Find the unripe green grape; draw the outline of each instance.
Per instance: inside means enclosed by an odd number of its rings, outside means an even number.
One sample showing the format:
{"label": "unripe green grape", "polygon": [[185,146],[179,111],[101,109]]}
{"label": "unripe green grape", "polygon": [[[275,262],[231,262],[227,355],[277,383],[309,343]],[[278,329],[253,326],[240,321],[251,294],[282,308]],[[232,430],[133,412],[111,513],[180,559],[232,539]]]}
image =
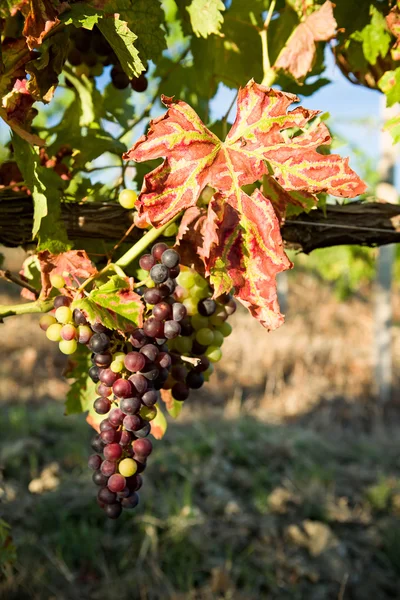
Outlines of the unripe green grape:
{"label": "unripe green grape", "polygon": [[76,340],[68,340],[70,341],[65,340],[61,340],[59,343],[59,347],[60,351],[64,354],[69,355],[73,354],[76,350],[77,348],[77,344]]}
{"label": "unripe green grape", "polygon": [[50,282],[53,287],[57,289],[61,289],[64,288],[66,283],[64,278],[61,275],[57,274],[53,274],[51,275],[50,276]]}
{"label": "unripe green grape", "polygon": [[72,319],[72,311],[69,307],[63,306],[58,307],[55,312],[55,316],[58,322],[64,324],[68,323],[73,320]]}
{"label": "unripe green grape", "polygon": [[39,321],[39,325],[42,330],[45,331],[52,325],[57,323],[57,322],[54,316],[47,314],[41,317]]}
{"label": "unripe green grape", "polygon": [[196,273],[195,276],[195,285],[200,288],[204,290],[206,288],[208,288],[208,283],[206,279],[202,277],[199,273]]}
{"label": "unripe green grape", "polygon": [[113,361],[119,361],[124,362],[125,357],[125,353],[123,352],[116,352],[111,356],[113,357]]}
{"label": "unripe green grape", "polygon": [[203,298],[204,298],[205,294],[205,290],[201,287],[196,284],[190,288],[190,297],[197,302]]}
{"label": "unripe green grape", "polygon": [[136,461],[131,458],[124,458],[126,459],[122,459],[119,463],[118,468],[119,473],[125,477],[129,477],[133,476],[136,472],[137,470],[137,466]]}
{"label": "unripe green grape", "polygon": [[218,327],[222,326],[225,320],[220,316],[219,315],[214,313],[211,317],[209,317],[210,324],[215,325],[213,326]]}
{"label": "unripe green grape", "polygon": [[78,339],[79,343],[83,344],[87,344],[90,340],[94,333],[90,327],[91,326],[85,325],[79,325],[78,328]]}
{"label": "unripe green grape", "polygon": [[196,334],[196,339],[198,343],[204,346],[208,346],[213,343],[214,335],[212,330],[207,328],[203,328],[199,330],[198,330]]}
{"label": "unripe green grape", "polygon": [[171,223],[165,230],[164,232],[164,236],[167,237],[171,237],[176,236],[176,235],[178,231],[178,226],[176,223]]}
{"label": "unripe green grape", "polygon": [[179,353],[184,355],[190,352],[192,347],[192,340],[190,337],[178,336],[174,341],[174,347]]}
{"label": "unripe green grape", "polygon": [[198,300],[191,297],[184,299],[183,303],[187,310],[187,314],[190,316],[197,314],[198,310],[197,308]]}
{"label": "unripe green grape", "polygon": [[120,193],[118,198],[119,202],[123,208],[128,209],[128,210],[133,209],[136,203],[138,195],[137,194],[134,190],[127,189],[123,189]]}
{"label": "unripe green grape", "polygon": [[205,356],[212,362],[218,362],[222,357],[222,353],[221,349],[217,346],[209,346],[205,352]]}
{"label": "unripe green grape", "polygon": [[61,335],[62,325],[58,323],[54,323],[49,326],[46,331],[46,337],[50,340],[56,342],[58,342],[62,340]]}
{"label": "unripe green grape", "polygon": [[222,345],[224,341],[224,337],[221,331],[217,330],[216,330],[214,331],[213,332],[213,340],[212,344],[219,347],[222,346]]}
{"label": "unripe green grape", "polygon": [[228,337],[232,332],[232,328],[230,324],[228,322],[224,322],[218,329],[222,334],[224,337]]}
{"label": "unripe green grape", "polygon": [[209,322],[208,318],[199,314],[194,314],[191,320],[191,324],[196,331],[197,331],[203,328],[208,328]]}
{"label": "unripe green grape", "polygon": [[190,289],[195,283],[195,276],[193,272],[191,271],[181,271],[178,276],[177,279],[177,283],[181,286],[185,288]]}
{"label": "unripe green grape", "polygon": [[118,373],[122,371],[124,367],[124,363],[120,360],[114,360],[110,365],[110,367],[109,367],[114,373]]}
{"label": "unripe green grape", "polygon": [[139,412],[140,417],[145,420],[147,421],[151,421],[156,417],[157,413],[157,409],[154,405],[153,407],[142,406]]}

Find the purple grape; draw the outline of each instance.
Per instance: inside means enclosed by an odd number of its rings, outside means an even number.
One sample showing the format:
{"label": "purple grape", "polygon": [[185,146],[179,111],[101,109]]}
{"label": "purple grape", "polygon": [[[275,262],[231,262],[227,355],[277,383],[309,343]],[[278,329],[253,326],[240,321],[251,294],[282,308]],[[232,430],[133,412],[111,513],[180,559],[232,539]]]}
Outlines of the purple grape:
{"label": "purple grape", "polygon": [[125,477],[124,477],[120,474],[116,473],[116,474],[111,475],[108,481],[107,486],[112,492],[121,492],[126,486],[126,482]]}
{"label": "purple grape", "polygon": [[178,302],[174,302],[172,306],[172,314],[173,320],[179,322],[186,318],[187,314],[187,311],[186,306]]}
{"label": "purple grape", "polygon": [[126,415],[123,421],[123,425],[128,431],[132,431],[135,432],[139,430],[140,430],[143,425],[143,421],[142,420],[139,416],[135,415]]}
{"label": "purple grape", "polygon": [[100,467],[102,463],[102,457],[97,454],[93,454],[95,455],[91,455],[88,460],[88,467],[93,470],[97,471]]}
{"label": "purple grape", "polygon": [[108,368],[112,361],[112,357],[111,353],[107,351],[108,352],[94,354],[93,361],[95,365],[101,368]]}
{"label": "purple grape", "polygon": [[89,369],[88,374],[89,376],[94,383],[98,383],[99,381],[99,368],[96,366],[94,365]]}
{"label": "purple grape", "polygon": [[134,374],[129,377],[129,380],[133,386],[137,393],[132,395],[138,395],[140,396],[147,391],[148,385],[146,378],[141,374]]}
{"label": "purple grape", "polygon": [[160,352],[158,356],[155,360],[157,365],[158,365],[162,368],[164,368],[168,369],[171,365],[172,360],[170,354],[167,352]]}
{"label": "purple grape", "polygon": [[162,300],[162,296],[158,289],[156,288],[149,288],[144,292],[143,297],[144,299],[147,304],[155,305],[161,301]]}
{"label": "purple grape", "polygon": [[96,435],[92,440],[91,445],[92,449],[96,452],[100,452],[99,453],[103,452],[104,447],[104,443],[101,438],[100,435]]}
{"label": "purple grape", "polygon": [[235,300],[231,299],[230,299],[228,303],[224,307],[227,314],[229,316],[231,315],[236,311],[237,307]]}
{"label": "purple grape", "polygon": [[175,399],[179,401],[183,401],[187,399],[189,396],[190,391],[188,385],[182,382],[176,382],[173,387],[171,391],[174,398]]}
{"label": "purple grape", "polygon": [[133,396],[134,392],[132,384],[129,380],[119,378],[114,384],[112,388],[114,393],[117,398],[128,398]]}
{"label": "purple grape", "polygon": [[128,497],[131,493],[131,492],[127,486],[124,489],[119,492],[117,492],[117,497],[120,499]]}
{"label": "purple grape", "polygon": [[95,484],[95,485],[102,486],[102,487],[106,486],[108,479],[108,477],[99,471],[95,471],[92,476],[92,479]]}
{"label": "purple grape", "polygon": [[210,363],[209,359],[205,356],[201,356],[200,358],[200,362],[195,366],[193,370],[196,372],[202,373],[203,372],[207,370],[210,364]]}
{"label": "purple grape", "polygon": [[111,403],[108,398],[102,397],[98,397],[95,401],[93,405],[95,412],[102,415],[108,413],[111,407]]}
{"label": "purple grape", "polygon": [[122,447],[127,446],[132,442],[132,436],[130,432],[126,430],[122,430],[121,433],[121,437],[120,442],[119,442]]}
{"label": "purple grape", "polygon": [[200,315],[208,317],[213,315],[215,313],[217,306],[216,301],[210,298],[206,298],[199,301],[197,307],[200,314]]}
{"label": "purple grape", "polygon": [[180,267],[179,265],[175,267],[169,269],[170,278],[175,280],[178,276],[180,272]]}
{"label": "purple grape", "polygon": [[95,333],[91,338],[88,345],[91,350],[96,353],[101,353],[105,351],[109,347],[110,343],[110,338],[104,333]]}
{"label": "purple grape", "polygon": [[201,388],[204,383],[204,377],[202,373],[193,370],[187,375],[186,380],[186,382],[190,389],[197,389]]}
{"label": "purple grape", "polygon": [[141,473],[146,469],[147,463],[147,459],[144,457],[137,455],[139,456],[135,456],[134,460],[135,460],[137,467],[137,473]]}
{"label": "purple grape", "polygon": [[185,318],[180,321],[181,331],[181,335],[184,336],[190,336],[193,332],[194,330],[190,322],[190,319],[186,318]]}
{"label": "purple grape", "polygon": [[159,288],[160,292],[162,293],[163,297],[168,297],[166,296],[172,295],[176,288],[177,284],[175,280],[171,278],[168,278]]}
{"label": "purple grape", "polygon": [[158,242],[153,246],[151,250],[151,254],[153,255],[156,260],[160,260],[164,251],[168,249],[168,245],[162,242]]}
{"label": "purple grape", "polygon": [[91,325],[92,330],[96,333],[105,333],[109,334],[111,333],[110,330],[101,323],[100,322],[96,322],[92,324]]}
{"label": "purple grape", "polygon": [[150,276],[152,280],[155,284],[161,284],[165,282],[166,282],[169,277],[169,272],[168,268],[164,265],[160,264],[156,264],[151,268],[150,272]]}
{"label": "purple grape", "polygon": [[167,319],[170,318],[172,311],[171,312],[171,307],[168,303],[164,301],[165,302],[160,302],[153,307],[152,311],[153,317],[159,321],[162,321]]}
{"label": "purple grape", "polygon": [[[98,386],[96,387],[96,391],[99,396],[106,397],[110,396],[112,392],[112,388],[100,382]],[[102,371],[99,371],[99,375],[100,377],[100,372]]]}
{"label": "purple grape", "polygon": [[177,381],[185,381],[188,372],[185,366],[181,364],[180,364],[173,366],[171,370],[171,376]]}
{"label": "purple grape", "polygon": [[155,363],[149,363],[141,373],[148,381],[152,381],[156,380],[159,375],[159,371],[158,367],[153,364]]}
{"label": "purple grape", "polygon": [[123,412],[118,408],[115,408],[110,412],[108,416],[108,420],[112,426],[119,427],[117,426],[121,425],[125,416]]}
{"label": "purple grape", "polygon": [[128,398],[125,398],[121,400],[120,404],[120,408],[123,413],[132,415],[137,413],[140,409],[141,404],[141,400],[140,397],[132,397]]}
{"label": "purple grape", "polygon": [[132,509],[136,507],[138,505],[139,501],[139,497],[137,493],[133,492],[131,495],[126,498],[122,498],[121,500],[121,504],[122,508],[127,509]]}
{"label": "purple grape", "polygon": [[208,347],[201,344],[196,340],[193,340],[192,347],[192,353],[196,355],[202,355],[206,352],[207,348]]}
{"label": "purple grape", "polygon": [[148,318],[143,325],[143,329],[146,335],[152,338],[162,337],[164,333],[163,323],[157,320],[153,317]]}
{"label": "purple grape", "polygon": [[74,309],[73,314],[74,323],[78,326],[81,325],[87,325],[87,320],[82,311],[78,309]]}
{"label": "purple grape", "polygon": [[137,352],[130,352],[125,356],[124,363],[126,368],[131,372],[135,372],[140,371],[144,367],[146,362],[145,357],[141,353]]}
{"label": "purple grape", "polygon": [[142,397],[142,401],[145,406],[150,407],[154,406],[158,399],[158,395],[156,391],[154,390],[148,390]]}
{"label": "purple grape", "polygon": [[130,341],[133,347],[139,349],[149,342],[147,341],[149,341],[143,330],[138,328],[132,333],[130,337]]}
{"label": "purple grape", "polygon": [[104,460],[100,468],[101,474],[108,478],[109,477],[115,473],[117,468],[116,463],[116,461],[106,460]]}
{"label": "purple grape", "polygon": [[107,368],[100,370],[100,381],[107,386],[110,387],[119,379],[120,379],[120,375],[118,373],[114,373],[111,369]]}
{"label": "purple grape", "polygon": [[99,501],[105,504],[114,504],[117,498],[116,493],[113,492],[108,489],[108,487],[105,487],[100,489],[98,493],[98,497]]}
{"label": "purple grape", "polygon": [[100,431],[113,430],[117,427],[116,426],[112,425],[109,420],[110,419],[104,419],[100,424]]}
{"label": "purple grape", "polygon": [[[111,504],[106,504],[104,507],[104,511],[107,516],[108,517],[112,519],[117,519],[121,514],[122,510],[122,506],[120,502],[116,502]],[[115,87],[117,87],[114,82],[113,82]]]}
{"label": "purple grape", "polygon": [[112,429],[108,430],[106,430],[102,431],[100,435],[101,439],[104,443],[105,444],[109,444],[113,443],[116,439],[116,431]]}
{"label": "purple grape", "polygon": [[151,427],[151,426],[149,422],[145,422],[142,428],[135,431],[135,435],[137,438],[141,438],[148,437],[146,436],[150,433]]}
{"label": "purple grape", "polygon": [[140,268],[146,271],[150,271],[153,266],[155,265],[156,261],[156,259],[150,254],[144,254],[139,260],[139,264]]}
{"label": "purple grape", "polygon": [[172,320],[169,320],[165,322],[164,327],[164,334],[167,339],[173,339],[177,337],[181,332],[181,328],[180,324],[176,321]]}
{"label": "purple grape", "polygon": [[104,454],[105,459],[111,461],[115,461],[119,459],[122,455],[122,449],[119,443],[111,443],[105,447],[103,452]]}
{"label": "purple grape", "polygon": [[175,267],[179,265],[180,260],[180,256],[176,250],[169,248],[162,253],[161,257],[161,261],[163,265],[170,269]]}
{"label": "purple grape", "polygon": [[133,442],[132,446],[136,455],[137,454],[141,456],[146,458],[151,454],[153,447],[151,441],[148,439],[138,439]]}
{"label": "purple grape", "polygon": [[58,308],[62,306],[66,306],[69,307],[72,301],[71,299],[66,296],[62,295],[60,295],[54,298],[54,308]]}
{"label": "purple grape", "polygon": [[[146,344],[140,351],[141,354],[150,361],[153,362],[155,361],[159,354],[159,349],[153,344]],[[140,369],[138,369],[140,372],[146,363],[146,360]]]}

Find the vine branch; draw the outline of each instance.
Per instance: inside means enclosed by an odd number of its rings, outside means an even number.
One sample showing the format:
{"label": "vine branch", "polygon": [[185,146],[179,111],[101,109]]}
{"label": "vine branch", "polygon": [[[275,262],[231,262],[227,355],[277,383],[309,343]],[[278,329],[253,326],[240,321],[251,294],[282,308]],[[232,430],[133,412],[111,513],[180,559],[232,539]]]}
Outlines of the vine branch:
{"label": "vine branch", "polygon": [[22,279],[16,275],[7,270],[0,270],[0,278],[4,279],[9,282],[17,285],[28,290],[34,294],[36,298],[39,296],[38,290]]}

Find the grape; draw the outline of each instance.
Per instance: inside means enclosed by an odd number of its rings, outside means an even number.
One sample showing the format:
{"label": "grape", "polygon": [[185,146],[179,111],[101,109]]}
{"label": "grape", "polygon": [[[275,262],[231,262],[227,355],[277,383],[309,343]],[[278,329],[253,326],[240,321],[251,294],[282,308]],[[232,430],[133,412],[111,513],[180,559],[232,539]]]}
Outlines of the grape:
{"label": "grape", "polygon": [[162,368],[164,368],[168,369],[171,365],[171,356],[166,352],[161,352],[156,358],[156,364],[160,366]]}
{"label": "grape", "polygon": [[95,401],[93,405],[95,412],[102,415],[108,413],[111,407],[111,402],[107,399],[109,398],[100,397],[95,400]]}
{"label": "grape", "polygon": [[110,338],[104,333],[95,333],[91,338],[89,342],[89,347],[93,352],[100,353],[104,352],[109,347],[110,343]]}
{"label": "grape", "polygon": [[137,415],[126,415],[123,421],[123,425],[128,431],[132,431],[135,432],[139,430],[140,430],[143,425],[143,422],[141,418]]}
{"label": "grape", "polygon": [[[100,381],[109,387],[113,386],[113,384],[118,381],[120,377],[118,373],[114,373],[111,369],[107,368],[105,368],[100,370]],[[113,389],[114,393],[115,393],[114,387]]]}
{"label": "grape", "polygon": [[146,335],[143,330],[144,329],[137,329],[131,334],[130,339],[130,341],[133,347],[139,349],[145,345],[147,342],[148,344],[148,339]]}
{"label": "grape", "polygon": [[68,307],[69,307],[71,303],[71,299],[69,297],[62,295],[58,295],[54,300],[54,306],[56,309],[63,306]]}
{"label": "grape", "polygon": [[201,344],[195,339],[192,344],[192,353],[196,355],[202,355],[206,352],[207,348],[207,346]]}
{"label": "grape", "polygon": [[147,391],[148,385],[146,378],[141,374],[134,374],[129,377],[129,380],[133,386],[139,396],[140,396]]}
{"label": "grape", "polygon": [[107,516],[112,519],[117,519],[120,515],[122,511],[122,505],[118,502],[117,502],[110,504],[106,504],[105,508],[104,506],[104,511]]}
{"label": "grape", "polygon": [[115,88],[120,90],[125,89],[129,86],[130,81],[128,76],[123,72],[114,72],[115,66],[111,72],[111,76],[112,82]]}
{"label": "grape", "polygon": [[71,324],[67,324],[62,327],[60,335],[61,335],[62,339],[66,341],[70,341],[76,339],[77,335],[77,329]]}
{"label": "grape", "polygon": [[110,430],[114,430],[116,428],[110,423],[109,419],[105,419],[101,421],[100,426],[100,431]]}
{"label": "grape", "polygon": [[117,398],[128,398],[133,396],[134,392],[132,384],[129,380],[119,378],[113,385],[112,388],[113,392]]}
{"label": "grape", "polygon": [[225,306],[225,310],[228,316],[232,315],[235,311],[236,311],[237,307],[235,300],[231,299],[230,299],[228,303]]}
{"label": "grape", "polygon": [[186,400],[189,396],[189,392],[190,392],[188,385],[182,382],[176,382],[173,387],[171,391],[172,395],[175,400],[182,401]]}
{"label": "grape", "polygon": [[139,397],[131,397],[129,398],[123,398],[120,403],[120,407],[121,411],[125,414],[129,414],[131,415],[137,413],[139,410],[141,405],[141,401]]}
{"label": "grape", "polygon": [[139,267],[145,271],[150,271],[152,267],[156,264],[156,260],[152,254],[144,254],[139,260]]}
{"label": "grape", "polygon": [[102,463],[102,459],[100,455],[96,454],[92,455],[91,455],[88,460],[88,467],[93,470],[97,471],[100,467]]}
{"label": "grape", "polygon": [[160,302],[153,307],[152,311],[153,317],[159,321],[162,321],[169,318],[171,316],[172,312],[171,307],[167,302],[163,301],[164,302]]}
{"label": "grape", "polygon": [[161,256],[161,260],[162,264],[163,264],[170,269],[175,267],[179,265],[180,259],[179,253],[176,250],[169,248],[163,252]]}
{"label": "grape", "polygon": [[81,310],[77,309],[74,309],[73,312],[73,318],[74,322],[77,326],[82,325],[87,325],[87,322],[86,318]]}
{"label": "grape", "polygon": [[139,501],[139,497],[137,493],[133,492],[129,497],[121,499],[121,506],[125,509],[132,509],[136,507],[138,505]]}
{"label": "grape", "polygon": [[[129,210],[134,208],[137,198],[137,193],[134,191],[129,189],[125,189],[120,192],[118,199],[119,202],[122,207]],[[139,263],[140,265],[140,260]]]}
{"label": "grape", "polygon": [[59,347],[60,351],[64,354],[69,355],[73,354],[77,349],[77,344],[76,340],[72,340],[68,341],[62,339],[59,343]]}
{"label": "grape", "polygon": [[169,269],[170,278],[175,279],[176,279],[180,272],[180,267],[179,265],[175,267]]}
{"label": "grape", "polygon": [[188,298],[187,298],[183,301],[183,305],[186,307],[188,316],[194,316],[197,312],[197,303],[195,299],[191,297]]}
{"label": "grape", "polygon": [[160,260],[162,255],[164,251],[168,249],[168,245],[162,242],[158,242],[153,246],[151,250],[151,254],[153,255],[156,260]]}
{"label": "grape", "polygon": [[108,479],[108,477],[99,471],[95,471],[93,474],[92,479],[95,484],[95,485],[102,486],[102,487],[106,486]]}
{"label": "grape", "polygon": [[126,458],[122,460],[121,460],[118,466],[119,472],[119,473],[125,477],[130,477],[134,475],[136,473],[137,469],[137,465],[135,461],[131,458]]}
{"label": "grape", "polygon": [[113,361],[121,361],[123,362],[125,358],[125,352],[114,352],[112,356]]}
{"label": "grape", "polygon": [[82,62],[82,56],[80,52],[77,48],[72,48],[68,54],[68,59],[69,63],[73,66],[79,66]]}
{"label": "grape", "polygon": [[143,406],[142,406],[139,413],[140,417],[146,421],[150,421],[154,419],[155,418],[157,414],[157,410],[156,406],[151,407]]}
{"label": "grape", "polygon": [[181,329],[181,328],[180,324],[176,321],[172,320],[169,320],[165,322],[164,327],[164,334],[167,339],[173,339],[180,335]]}
{"label": "grape", "polygon": [[197,331],[204,328],[208,328],[209,322],[208,318],[199,314],[197,314],[192,317],[191,322],[193,328]]}
{"label": "grape", "polygon": [[180,320],[181,330],[181,335],[184,336],[190,336],[193,332],[193,327],[190,320],[185,318],[181,322]]}
{"label": "grape", "polygon": [[144,457],[148,457],[151,453],[153,448],[152,445],[151,441],[148,439],[138,439],[133,442],[132,446],[134,450],[135,453]]}
{"label": "grape", "polygon": [[151,268],[150,272],[150,276],[152,280],[153,280],[155,284],[161,284],[165,282],[168,278],[169,276],[169,272],[168,268],[164,265],[160,264],[156,264]]}
{"label": "grape", "polygon": [[213,332],[211,329],[205,328],[201,328],[203,329],[198,330],[196,334],[196,341],[198,341],[201,345],[205,346],[209,346],[213,341],[214,337]]}
{"label": "grape", "polygon": [[105,504],[111,504],[115,503],[117,497],[115,493],[108,489],[108,487],[103,487],[105,488],[100,489],[98,493],[98,499]]}
{"label": "grape", "polygon": [[62,325],[58,323],[54,323],[54,324],[49,325],[46,331],[46,337],[50,340],[56,342],[62,341],[61,340],[61,333]]}
{"label": "grape", "polygon": [[[125,357],[124,363],[126,368],[131,372],[135,372],[140,371],[145,366],[146,362],[145,356],[143,354],[136,352],[129,352]],[[145,344],[142,349],[148,347]]]}
{"label": "grape", "polygon": [[112,361],[112,356],[110,352],[106,351],[106,352],[94,354],[93,361],[95,365],[104,369],[105,369],[110,366],[110,365]]}
{"label": "grape", "polygon": [[218,362],[222,357],[222,353],[221,349],[217,346],[210,346],[205,352],[206,357],[212,362]]}
{"label": "grape", "polygon": [[[109,387],[103,383],[100,382],[96,388],[96,391],[99,396],[107,397],[111,395],[112,391],[112,388]],[[100,376],[100,369],[99,371],[99,378]]]}
{"label": "grape", "polygon": [[187,354],[191,351],[192,345],[192,341],[190,338],[186,337],[182,337],[180,336],[174,340],[175,349],[181,354],[185,355]]}
{"label": "grape", "polygon": [[99,322],[96,322],[91,325],[91,326],[94,332],[97,333],[103,333],[108,334],[106,333],[111,333],[103,324]]}
{"label": "grape", "polygon": [[[161,293],[160,292],[157,288],[149,288],[144,292],[143,297],[146,303],[151,305],[155,305],[161,301],[162,297]],[[152,255],[147,255],[150,256]]]}
{"label": "grape", "polygon": [[72,319],[72,313],[71,309],[67,306],[61,306],[55,310],[55,317],[58,322],[64,324],[69,323]]}
{"label": "grape", "polygon": [[200,363],[199,361],[195,367],[194,366],[194,371],[197,372],[201,373],[207,370],[210,365],[210,363],[209,359],[205,356],[201,356],[200,359]]}
{"label": "grape", "polygon": [[189,270],[187,271],[181,271],[177,279],[178,280],[178,284],[183,287],[188,289],[195,285],[195,277],[193,272]]}
{"label": "grape", "polygon": [[179,322],[183,320],[187,315],[187,311],[186,307],[182,304],[178,302],[174,302],[172,305],[172,314],[173,320]]}
{"label": "grape", "polygon": [[220,330],[215,330],[213,333],[214,338],[212,344],[215,346],[222,346],[222,345],[224,341],[224,337]]}
{"label": "grape", "polygon": [[142,72],[138,77],[132,79],[130,83],[133,90],[139,93],[143,93],[147,89],[148,85],[148,81]]}
{"label": "grape", "polygon": [[81,325],[79,326],[78,327],[78,339],[79,343],[83,344],[87,344],[90,340],[93,335],[93,333],[90,327],[86,325]]}
{"label": "grape", "polygon": [[143,324],[143,329],[146,335],[153,338],[161,337],[163,334],[164,326],[163,328],[163,323],[157,320],[153,317],[151,317]]}
{"label": "grape", "polygon": [[202,315],[207,317],[211,316],[215,313],[217,306],[216,301],[210,298],[205,298],[207,299],[203,299],[198,302],[198,312]]}
{"label": "grape", "polygon": [[101,474],[108,478],[109,477],[115,473],[117,469],[116,462],[117,461],[105,460],[102,463],[100,468]]}
{"label": "grape", "polygon": [[57,289],[61,289],[65,287],[66,283],[64,278],[60,275],[55,273],[50,275],[50,282],[53,287]]}
{"label": "grape", "polygon": [[123,475],[117,473],[110,476],[107,486],[112,492],[120,492],[126,487],[126,483],[125,478]]}
{"label": "grape", "polygon": [[224,322],[219,328],[219,330],[222,334],[224,337],[228,337],[232,332],[232,328],[230,324],[226,322]]}
{"label": "grape", "polygon": [[121,433],[121,437],[120,442],[119,442],[122,447],[127,446],[132,442],[132,436],[130,432],[126,430],[122,430]]}
{"label": "grape", "polygon": [[149,422],[145,422],[144,426],[140,429],[135,431],[135,436],[138,438],[143,438],[147,436],[150,433],[151,427]]}
{"label": "grape", "polygon": [[116,408],[112,410],[108,416],[108,419],[111,424],[112,425],[116,427],[122,424],[122,423],[124,419],[125,415],[119,408]]}
{"label": "grape", "polygon": [[177,365],[172,368],[171,373],[172,377],[177,381],[185,381],[188,372],[185,366],[181,364]]}
{"label": "grape", "polygon": [[151,407],[156,403],[158,399],[158,395],[156,391],[154,390],[148,390],[142,397],[142,401],[145,406]]}
{"label": "grape", "polygon": [[92,440],[91,445],[92,449],[96,452],[102,452],[104,448],[104,444],[100,436],[101,435],[96,435]]}
{"label": "grape", "polygon": [[146,344],[140,351],[141,355],[142,354],[145,359],[145,363],[143,364],[142,368],[144,367],[146,363],[146,359],[149,361],[154,362],[158,356],[159,355],[159,351],[157,347],[155,345],[151,344]]}
{"label": "grape", "polygon": [[[122,449],[119,443],[111,443],[105,447],[103,452],[106,460],[115,461],[119,459],[121,457],[122,453]],[[102,432],[105,433],[109,433],[107,432]]]}
{"label": "grape", "polygon": [[102,441],[106,444],[110,444],[116,441],[116,432],[113,428],[109,430],[105,430],[100,433],[100,437]]}
{"label": "grape", "polygon": [[120,360],[114,360],[110,365],[110,369],[115,373],[120,373],[124,368],[124,363]]}
{"label": "grape", "polygon": [[141,473],[145,470],[146,466],[147,459],[143,457],[138,456],[134,459],[137,465],[137,473]]}
{"label": "grape", "polygon": [[55,317],[46,314],[41,317],[39,321],[39,325],[42,330],[46,332],[50,325],[57,324]]}
{"label": "grape", "polygon": [[192,370],[187,376],[186,378],[186,382],[190,389],[197,389],[201,388],[204,383],[204,377],[202,373],[200,372],[196,372]]}
{"label": "grape", "polygon": [[177,285],[175,280],[170,277],[161,285],[160,285],[159,289],[163,296],[164,297],[166,297],[173,294],[175,290]]}
{"label": "grape", "polygon": [[92,381],[95,383],[99,382],[99,368],[96,366],[94,365],[89,369],[88,374]]}

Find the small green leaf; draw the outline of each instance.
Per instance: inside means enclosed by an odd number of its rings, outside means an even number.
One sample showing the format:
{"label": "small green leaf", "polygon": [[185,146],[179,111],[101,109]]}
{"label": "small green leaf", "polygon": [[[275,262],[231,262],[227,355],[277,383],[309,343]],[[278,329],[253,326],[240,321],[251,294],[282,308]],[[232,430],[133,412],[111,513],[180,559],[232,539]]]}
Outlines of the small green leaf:
{"label": "small green leaf", "polygon": [[113,49],[117,56],[122,67],[127,75],[131,78],[139,76],[141,72],[145,70],[134,43],[137,37],[129,28],[126,22],[116,18],[106,17],[98,22],[98,27]]}
{"label": "small green leaf", "polygon": [[382,92],[386,95],[388,107],[392,106],[399,101],[400,95],[400,66],[396,70],[390,71],[385,72],[379,81],[378,85]]}
{"label": "small green leaf", "polygon": [[385,130],[389,131],[393,138],[394,143],[396,143],[400,142],[400,115],[399,115],[387,121],[384,127]]}
{"label": "small green leaf", "polygon": [[187,10],[189,13],[193,30],[196,36],[206,38],[212,34],[219,34],[223,19],[222,12],[226,8],[221,0],[193,0]]}
{"label": "small green leaf", "polygon": [[92,365],[90,357],[90,353],[86,347],[78,344],[78,348],[70,360],[71,369],[66,377],[73,380],[68,391],[65,406],[65,414],[67,415],[84,412],[92,409],[93,403],[97,396],[95,389],[96,385],[88,375],[88,370]]}
{"label": "small green leaf", "polygon": [[371,22],[361,30],[354,32],[350,37],[362,43],[363,53],[368,62],[375,66],[378,56],[385,57],[389,49],[391,38],[387,28],[385,19],[382,13],[377,10],[372,4],[370,10],[371,17]]}
{"label": "small green leaf", "polygon": [[60,16],[60,20],[66,24],[64,25],[73,25],[78,28],[80,27],[91,30],[97,24],[104,14],[101,10],[97,10],[85,3],[78,3],[70,6],[69,10],[64,13]]}
{"label": "small green leaf", "polygon": [[84,74],[79,78],[70,72],[66,72],[65,75],[68,80],[72,83],[76,91],[80,101],[81,111],[79,120],[79,124],[81,127],[90,126],[96,118],[96,114],[93,99],[93,84]]}
{"label": "small green leaf", "polygon": [[96,303],[104,308],[109,310],[138,325],[141,321],[144,308],[140,296],[131,289],[128,281],[118,275],[114,275],[105,284],[91,292],[90,297]]}

